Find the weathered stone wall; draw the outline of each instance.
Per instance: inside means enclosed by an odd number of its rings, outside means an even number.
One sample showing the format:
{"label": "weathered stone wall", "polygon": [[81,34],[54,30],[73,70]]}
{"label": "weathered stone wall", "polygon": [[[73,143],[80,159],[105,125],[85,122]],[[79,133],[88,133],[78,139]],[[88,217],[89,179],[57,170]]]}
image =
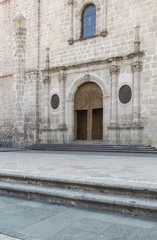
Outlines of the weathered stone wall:
{"label": "weathered stone wall", "polygon": [[7,76],[9,77],[1,78],[0,76],[0,144],[5,145],[11,145],[12,139],[12,133],[13,123],[12,119],[13,111],[13,98],[12,89],[13,87],[12,76]]}
{"label": "weathered stone wall", "polygon": [[[129,0],[125,1],[117,0],[106,1],[102,0],[95,0],[91,1],[85,0],[62,0],[58,1],[44,0],[30,0],[24,1],[18,0],[6,1],[0,2],[0,14],[1,18],[0,25],[0,76],[4,77],[0,79],[3,95],[11,96],[13,93],[15,100],[17,82],[23,81],[23,88],[21,92],[24,103],[22,113],[24,124],[24,134],[25,144],[29,145],[37,141],[44,142],[69,142],[74,140],[74,96],[79,86],[87,81],[92,81],[97,83],[101,88],[104,94],[103,137],[104,141],[111,143],[126,143],[130,144],[139,143],[157,145],[157,138],[156,134],[157,126],[157,110],[156,106],[157,98],[157,9],[156,0]],[[16,72],[14,62],[15,58],[13,48],[15,48],[15,44],[13,36],[15,33],[14,20],[20,13],[26,18],[26,49],[25,76],[17,81],[12,77],[12,83],[6,89],[4,75],[11,74],[15,76]],[[96,20],[97,18],[96,36],[85,39],[80,39],[81,31],[81,15],[84,8],[87,4],[92,2],[96,7],[97,13]],[[125,84],[129,85],[132,90],[132,100],[127,104],[121,104],[118,97],[118,92],[120,87]],[[60,104],[58,110],[53,110],[50,103],[51,97],[55,93],[59,95],[60,99]],[[49,66],[52,71],[43,71],[46,66],[46,48],[50,48],[49,55]],[[137,40],[141,42],[140,50],[145,52],[140,54],[131,54],[137,50],[133,43]],[[9,100],[3,113],[2,121],[7,120],[8,118],[7,112],[10,107]],[[139,39],[135,39],[135,27],[140,25],[139,34]],[[15,111],[9,121],[12,122],[15,116]],[[5,130],[0,130],[1,136],[5,134]],[[119,70],[114,72],[115,67]],[[10,77],[7,81],[11,81]]]}

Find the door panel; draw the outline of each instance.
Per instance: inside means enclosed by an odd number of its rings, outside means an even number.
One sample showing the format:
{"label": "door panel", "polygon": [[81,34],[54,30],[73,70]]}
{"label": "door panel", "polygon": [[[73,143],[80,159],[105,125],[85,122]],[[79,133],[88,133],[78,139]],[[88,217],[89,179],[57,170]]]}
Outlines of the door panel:
{"label": "door panel", "polygon": [[102,140],[103,138],[103,96],[102,91],[99,86],[95,83],[91,82],[89,82],[80,86],[78,90],[75,95],[75,100],[74,104],[75,116],[74,124],[75,128],[75,139],[80,140],[89,140],[87,141],[96,140]]}
{"label": "door panel", "polygon": [[92,114],[92,140],[102,140],[103,138],[103,109],[101,108],[99,109],[93,109]]}
{"label": "door panel", "polygon": [[77,113],[77,140],[87,140],[87,110],[78,110]]}

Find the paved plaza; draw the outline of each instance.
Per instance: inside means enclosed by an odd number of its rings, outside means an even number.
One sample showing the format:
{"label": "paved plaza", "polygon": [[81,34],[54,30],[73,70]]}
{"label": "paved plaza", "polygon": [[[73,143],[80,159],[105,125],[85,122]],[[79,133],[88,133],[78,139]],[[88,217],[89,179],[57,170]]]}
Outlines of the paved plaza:
{"label": "paved plaza", "polygon": [[132,217],[125,215],[115,214],[77,208],[40,202],[27,200],[23,199],[0,196],[0,240],[50,240],[157,240],[157,221],[143,218]]}
{"label": "paved plaza", "polygon": [[18,151],[16,152],[0,152],[0,173],[10,173],[35,176],[55,178],[62,179],[71,179],[83,181],[107,183],[107,182],[112,183],[142,185],[149,185],[156,188],[157,180],[157,154],[136,154],[104,153],[67,152],[35,151]]}
{"label": "paved plaza", "polygon": [[[151,240],[157,240],[157,220],[147,219],[112,213],[103,212],[59,205],[11,197],[1,196],[0,197],[0,240],[79,240]],[[156,189],[157,179],[157,155],[135,154],[92,153],[65,152],[24,151],[0,152],[0,173],[20,174],[31,176],[36,176],[61,179],[66,179],[93,182],[109,183],[129,185],[146,185]]]}

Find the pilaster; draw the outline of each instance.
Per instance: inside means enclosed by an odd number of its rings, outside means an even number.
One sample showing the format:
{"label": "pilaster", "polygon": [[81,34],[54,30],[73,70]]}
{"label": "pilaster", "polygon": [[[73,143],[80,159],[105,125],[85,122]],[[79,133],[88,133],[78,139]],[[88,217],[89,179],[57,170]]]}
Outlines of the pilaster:
{"label": "pilaster", "polygon": [[[49,95],[50,89],[49,91],[50,79],[50,71],[49,73],[50,67],[50,58],[49,54],[50,48],[46,48],[46,68],[47,72],[45,73],[48,73],[44,76],[43,80],[44,86],[44,126],[45,130],[47,130],[50,128],[50,124],[49,107],[49,103],[50,99]],[[47,131],[47,135],[45,141],[44,139],[45,143],[49,143],[50,140],[49,131]]]}
{"label": "pilaster", "polygon": [[66,78],[67,80],[66,72],[65,70],[61,70],[58,76],[58,78],[60,85],[60,126],[59,126],[61,133],[61,140],[64,144],[65,140],[65,132],[67,129],[67,127],[65,121],[65,96]]}
{"label": "pilaster", "polygon": [[14,21],[15,25],[14,44],[14,92],[13,90],[14,98],[14,116],[13,137],[13,146],[21,147],[25,147],[24,138],[24,82],[25,78],[26,62],[26,31],[27,33],[26,26],[26,22],[25,18],[21,15],[20,15],[16,17]]}
{"label": "pilaster", "polygon": [[111,78],[111,113],[109,130],[111,131],[111,138],[113,143],[119,143],[119,133],[117,129],[116,128],[118,124],[118,98],[117,94],[118,80],[118,76],[120,72],[120,67],[117,65],[111,65],[110,69],[109,70]]}
{"label": "pilaster", "polygon": [[74,26],[73,21],[73,8],[74,0],[68,0],[68,3],[70,7],[70,38],[68,40],[69,45],[72,45],[74,43],[73,28],[73,24]]}
{"label": "pilaster", "polygon": [[131,132],[132,137],[131,138],[133,142],[137,142],[138,144],[142,142],[142,130],[143,128],[141,124],[141,100],[140,102],[141,96],[141,80],[142,62],[140,61],[136,61],[131,64],[131,69],[133,76],[133,127],[134,127]]}

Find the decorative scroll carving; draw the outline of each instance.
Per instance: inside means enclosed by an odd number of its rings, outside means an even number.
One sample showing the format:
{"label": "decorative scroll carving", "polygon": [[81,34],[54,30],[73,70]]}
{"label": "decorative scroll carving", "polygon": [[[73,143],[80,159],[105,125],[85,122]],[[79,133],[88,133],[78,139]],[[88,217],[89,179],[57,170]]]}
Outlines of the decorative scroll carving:
{"label": "decorative scroll carving", "polygon": [[98,85],[97,84],[90,82],[92,83],[86,83],[79,88],[75,96],[75,110],[90,109],[103,108],[103,96],[102,91]]}
{"label": "decorative scroll carving", "polygon": [[43,79],[44,86],[45,85],[50,83],[50,77],[49,76],[45,76]]}
{"label": "decorative scroll carving", "polygon": [[90,81],[90,75],[89,74],[85,74],[84,78],[86,81]]}
{"label": "decorative scroll carving", "polygon": [[132,72],[141,72],[143,68],[143,65],[141,61],[137,61],[133,63],[132,62],[131,68]]}
{"label": "decorative scroll carving", "polygon": [[109,71],[111,75],[115,75],[119,74],[120,70],[120,67],[116,65],[112,65],[109,70]]}

